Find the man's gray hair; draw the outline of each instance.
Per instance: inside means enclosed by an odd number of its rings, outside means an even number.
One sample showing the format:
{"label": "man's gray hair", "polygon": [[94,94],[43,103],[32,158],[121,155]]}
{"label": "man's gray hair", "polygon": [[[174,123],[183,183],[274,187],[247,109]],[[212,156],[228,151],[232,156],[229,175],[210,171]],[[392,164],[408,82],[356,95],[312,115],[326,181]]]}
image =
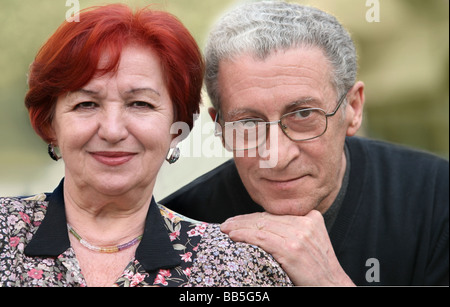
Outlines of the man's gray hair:
{"label": "man's gray hair", "polygon": [[263,60],[277,50],[314,46],[322,49],[333,67],[333,72],[330,80],[335,88],[339,97],[344,94],[353,86],[356,80],[357,66],[357,58],[354,44],[349,34],[337,20],[336,18],[316,8],[278,1],[265,1],[245,4],[231,11],[222,17],[209,36],[205,50],[206,64],[206,77],[205,81],[208,93],[215,109],[220,110],[220,90],[218,84],[219,63],[224,60],[230,59],[243,54],[250,54],[259,59]]}

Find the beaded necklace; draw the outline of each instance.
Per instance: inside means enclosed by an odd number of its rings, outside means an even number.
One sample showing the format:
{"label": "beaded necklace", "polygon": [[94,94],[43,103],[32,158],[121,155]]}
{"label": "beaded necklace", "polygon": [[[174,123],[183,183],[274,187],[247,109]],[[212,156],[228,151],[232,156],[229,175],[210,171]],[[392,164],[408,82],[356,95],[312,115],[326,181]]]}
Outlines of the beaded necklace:
{"label": "beaded necklace", "polygon": [[85,247],[93,251],[101,253],[115,253],[124,250],[133,246],[140,242],[142,238],[142,235],[141,235],[126,243],[119,245],[116,246],[102,247],[95,246],[89,243],[83,239],[82,238],[68,223],[67,225],[68,229],[71,234]]}

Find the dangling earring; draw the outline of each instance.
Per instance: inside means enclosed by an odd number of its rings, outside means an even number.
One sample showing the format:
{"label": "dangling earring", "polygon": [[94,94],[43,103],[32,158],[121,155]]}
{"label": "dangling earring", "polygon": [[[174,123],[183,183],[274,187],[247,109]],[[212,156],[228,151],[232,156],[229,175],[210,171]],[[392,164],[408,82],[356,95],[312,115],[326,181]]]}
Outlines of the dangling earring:
{"label": "dangling earring", "polygon": [[179,158],[180,156],[180,149],[177,147],[173,148],[170,148],[166,158],[166,161],[170,163],[171,164],[175,163]]}
{"label": "dangling earring", "polygon": [[48,145],[48,153],[51,158],[55,161],[57,161],[62,158],[56,154],[55,151],[55,146],[51,143],[49,144]]}

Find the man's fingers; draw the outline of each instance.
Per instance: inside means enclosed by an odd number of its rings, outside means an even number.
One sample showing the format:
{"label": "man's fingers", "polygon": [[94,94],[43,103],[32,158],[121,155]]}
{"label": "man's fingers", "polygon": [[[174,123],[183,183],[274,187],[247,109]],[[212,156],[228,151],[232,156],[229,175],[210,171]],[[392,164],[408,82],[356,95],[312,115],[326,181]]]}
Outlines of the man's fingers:
{"label": "man's fingers", "polygon": [[[287,216],[289,215],[282,216],[270,214],[265,212],[236,216],[225,221],[221,226],[221,230],[226,233],[228,233],[233,230],[242,229],[258,229],[256,230],[264,229],[270,231],[270,229],[277,229],[280,227],[292,227],[296,228],[302,225],[308,227],[315,223],[319,223],[323,224],[323,218],[320,212],[313,210],[305,216]],[[285,228],[282,232],[285,232]],[[279,231],[275,231],[276,234]]]}
{"label": "man's fingers", "polygon": [[228,233],[231,231],[239,229],[257,229],[257,221],[262,218],[263,213],[254,213],[252,214],[242,215],[231,218],[227,220],[223,223],[221,225],[221,229],[224,233]]}
{"label": "man's fingers", "polygon": [[286,247],[290,246],[289,242],[295,241],[295,235],[299,230],[291,225],[280,223],[278,220],[268,219],[266,215],[255,215],[251,217],[235,219],[229,221],[221,226],[222,231],[228,234],[233,241],[242,242],[258,246],[275,257],[282,256],[282,254],[286,252]]}

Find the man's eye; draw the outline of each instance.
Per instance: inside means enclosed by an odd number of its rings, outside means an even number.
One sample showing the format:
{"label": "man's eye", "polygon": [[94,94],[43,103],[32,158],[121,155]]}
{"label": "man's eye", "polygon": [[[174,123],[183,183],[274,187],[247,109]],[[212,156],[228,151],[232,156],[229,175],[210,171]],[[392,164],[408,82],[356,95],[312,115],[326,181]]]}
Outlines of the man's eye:
{"label": "man's eye", "polygon": [[245,126],[255,126],[262,122],[259,120],[255,120],[251,119],[249,120],[243,120],[239,121],[239,123]]}
{"label": "man's eye", "polygon": [[313,110],[307,109],[303,110],[300,110],[295,113],[298,118],[306,118],[310,116],[313,112]]}

